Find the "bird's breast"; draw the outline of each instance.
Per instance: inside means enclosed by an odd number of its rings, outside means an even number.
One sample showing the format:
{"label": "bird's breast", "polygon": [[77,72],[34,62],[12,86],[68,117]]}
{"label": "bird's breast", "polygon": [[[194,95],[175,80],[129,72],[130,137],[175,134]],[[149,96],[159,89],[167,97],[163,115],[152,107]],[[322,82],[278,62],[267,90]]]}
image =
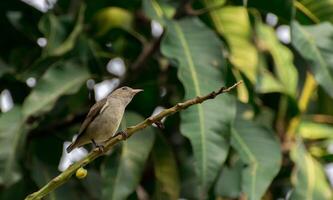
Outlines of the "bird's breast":
{"label": "bird's breast", "polygon": [[125,108],[122,107],[122,106],[110,104],[108,107],[103,110],[89,126],[87,131],[88,131],[91,136],[92,134],[93,139],[97,142],[102,142],[110,138],[117,130],[119,126],[123,116]]}

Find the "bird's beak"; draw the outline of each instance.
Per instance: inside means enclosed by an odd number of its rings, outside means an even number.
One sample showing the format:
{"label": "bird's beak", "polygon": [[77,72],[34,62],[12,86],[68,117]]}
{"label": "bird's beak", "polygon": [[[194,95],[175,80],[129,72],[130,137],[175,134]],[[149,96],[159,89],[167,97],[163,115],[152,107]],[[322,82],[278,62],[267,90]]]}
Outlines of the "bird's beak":
{"label": "bird's beak", "polygon": [[142,91],[145,91],[142,89],[134,89],[132,90],[134,94],[136,94]]}

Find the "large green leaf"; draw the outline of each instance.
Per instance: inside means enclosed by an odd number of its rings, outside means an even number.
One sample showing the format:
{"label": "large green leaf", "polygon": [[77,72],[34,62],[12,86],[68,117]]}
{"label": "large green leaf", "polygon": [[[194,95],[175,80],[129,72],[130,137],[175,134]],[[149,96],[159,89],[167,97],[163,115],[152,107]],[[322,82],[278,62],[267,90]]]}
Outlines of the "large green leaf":
{"label": "large green leaf", "polygon": [[242,161],[249,166],[242,171],[242,191],[247,195],[249,200],[257,200],[261,198],[272,181],[278,172],[280,168],[282,160],[281,154],[280,145],[272,130],[265,126],[248,121],[240,120],[236,121],[232,129],[231,144],[239,154]]}
{"label": "large green leaf", "polygon": [[292,23],[292,44],[301,55],[305,59],[309,62],[309,66],[316,80],[325,90],[333,98],[333,60],[331,54],[333,50],[333,39],[332,41],[333,33],[333,26],[329,23],[323,23],[318,25],[306,26],[301,26],[298,22],[294,21]]}
{"label": "large green leaf", "polygon": [[332,199],[332,192],[329,185],[327,181],[323,170],[321,164],[312,157],[306,150],[302,142],[298,139],[296,144],[291,152],[291,157],[296,165],[294,171],[292,180],[295,186],[295,188],[292,193],[291,199],[296,200],[328,200]]}
{"label": "large green leaf", "polygon": [[15,107],[7,113],[3,113],[0,117],[0,185],[9,186],[17,181],[21,178],[21,174],[17,162],[19,157],[18,153],[23,142],[25,137],[24,133],[22,129],[22,123],[23,125],[21,110],[19,107]]}
{"label": "large green leaf", "polygon": [[227,166],[227,165],[224,166],[215,186],[215,193],[217,196],[226,197],[234,199],[237,199],[241,194],[242,171],[244,166],[245,165],[239,160],[231,166]]}
{"label": "large green leaf", "polygon": [[[120,154],[116,153],[106,159],[102,166],[102,174],[103,182],[102,195],[102,199],[115,200],[119,200],[126,199],[135,190],[139,183],[141,178],[145,163],[151,150],[153,146],[154,140],[154,133],[152,127],[148,127],[141,132],[134,135],[130,138],[122,143]],[[125,115],[121,125],[122,129],[129,126],[134,125],[144,120],[141,116],[137,115],[138,114],[128,112]]]}
{"label": "large green leaf", "polygon": [[41,78],[38,82],[36,86],[33,90],[25,100],[23,104],[23,111],[24,117],[26,117],[48,111],[52,108],[58,98],[63,95],[75,93],[89,77],[89,73],[85,67],[81,67],[71,62],[65,63],[60,63],[56,66],[51,67]]}
{"label": "large green leaf", "polygon": [[154,170],[156,179],[155,199],[178,199],[180,191],[180,182],[178,173],[177,168],[176,161],[170,146],[168,145],[166,140],[159,134],[158,137],[156,137],[152,155],[153,155],[154,166]]}
{"label": "large green leaf", "polygon": [[[229,6],[209,12],[215,27],[219,34],[223,36],[226,40],[230,48],[231,53],[230,58],[231,63],[242,72],[246,75],[246,77],[254,83],[256,80],[258,60],[257,51],[255,47],[251,41],[252,33],[250,21],[248,16],[247,9],[243,7],[235,7]],[[205,0],[207,6],[211,6],[216,4],[215,0]]]}
{"label": "large green leaf", "polygon": [[[296,97],[297,84],[298,78],[298,74],[296,69],[293,63],[293,56],[291,51],[287,47],[280,43],[276,36],[274,29],[268,26],[261,23],[257,23],[256,28],[258,36],[259,44],[266,50],[271,54],[274,61],[274,71],[276,75],[278,80],[284,88],[284,92],[292,97]],[[266,86],[259,86],[259,88]],[[272,89],[276,89],[276,85],[275,87]]]}
{"label": "large green leaf", "polygon": [[[221,74],[223,62],[223,57],[221,51],[223,47],[217,36],[201,22],[195,18],[190,18],[180,21],[169,21],[167,24],[167,31],[162,43],[162,52],[167,57],[178,61],[178,76],[185,88],[185,98],[187,99],[206,94],[224,85],[223,81],[223,74]],[[235,112],[235,101],[227,94],[218,96],[215,100],[193,106],[181,112],[181,133],[190,139],[194,153],[196,164],[196,168],[200,184],[201,195],[205,195],[205,192],[209,189],[225,159],[229,146],[225,138],[230,132],[230,124],[233,119]]]}

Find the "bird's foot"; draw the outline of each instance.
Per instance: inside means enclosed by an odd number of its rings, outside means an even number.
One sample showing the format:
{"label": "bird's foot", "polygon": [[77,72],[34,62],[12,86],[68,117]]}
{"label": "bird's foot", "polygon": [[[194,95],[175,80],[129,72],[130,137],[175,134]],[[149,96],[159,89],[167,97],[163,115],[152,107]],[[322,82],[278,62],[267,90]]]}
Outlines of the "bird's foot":
{"label": "bird's foot", "polygon": [[99,144],[97,144],[93,139],[92,142],[94,146],[94,151],[98,151],[102,153],[104,152],[105,148],[103,145]]}
{"label": "bird's foot", "polygon": [[123,140],[126,140],[129,136],[127,132],[125,131],[120,131],[120,133],[119,131],[117,135],[121,135]]}
{"label": "bird's foot", "polygon": [[99,152],[103,153],[105,151],[105,147],[103,145],[100,145],[96,146],[96,148]]}
{"label": "bird's foot", "polygon": [[164,129],[165,128],[164,124],[160,121],[157,121],[153,123],[160,129]]}

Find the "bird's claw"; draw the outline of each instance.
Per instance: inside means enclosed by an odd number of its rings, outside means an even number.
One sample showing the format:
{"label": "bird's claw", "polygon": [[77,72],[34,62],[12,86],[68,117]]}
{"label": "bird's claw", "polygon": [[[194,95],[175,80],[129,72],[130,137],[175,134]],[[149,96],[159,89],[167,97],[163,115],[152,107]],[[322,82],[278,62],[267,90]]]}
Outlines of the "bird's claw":
{"label": "bird's claw", "polygon": [[105,149],[104,146],[100,145],[101,146],[98,146],[93,150],[97,152],[103,153]]}
{"label": "bird's claw", "polygon": [[121,131],[117,134],[120,135],[121,135],[123,140],[126,140],[129,136],[127,132],[125,131]]}
{"label": "bird's claw", "polygon": [[153,123],[160,129],[164,129],[165,128],[164,124],[160,121],[157,121]]}
{"label": "bird's claw", "polygon": [[97,144],[93,139],[92,142],[95,148],[94,151],[97,151],[103,153],[105,149],[105,147],[103,145],[99,144]]}

